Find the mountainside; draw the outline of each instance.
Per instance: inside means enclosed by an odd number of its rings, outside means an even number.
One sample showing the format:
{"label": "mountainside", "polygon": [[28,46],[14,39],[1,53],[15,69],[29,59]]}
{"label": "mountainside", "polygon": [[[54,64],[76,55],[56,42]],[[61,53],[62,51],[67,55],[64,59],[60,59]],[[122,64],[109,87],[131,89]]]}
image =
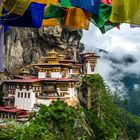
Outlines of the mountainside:
{"label": "mountainside", "polygon": [[122,81],[124,84],[127,90],[127,95],[128,95],[127,99],[127,103],[124,105],[123,106],[124,108],[133,114],[138,115],[136,116],[140,116],[140,76],[134,75],[128,75],[122,79]]}
{"label": "mountainside", "polygon": [[80,59],[78,53],[80,53],[84,48],[82,44],[81,45],[80,40],[82,36],[82,30],[77,30],[71,31],[67,29],[62,29],[62,28],[58,26],[56,27],[51,27],[38,29],[24,28],[15,28],[13,27],[9,29],[9,31],[5,33],[5,63],[7,71],[9,71],[13,72],[24,65],[30,64],[33,62],[38,60],[39,58],[47,53],[47,51],[54,48],[56,50],[66,54],[68,59],[76,59],[76,58]]}

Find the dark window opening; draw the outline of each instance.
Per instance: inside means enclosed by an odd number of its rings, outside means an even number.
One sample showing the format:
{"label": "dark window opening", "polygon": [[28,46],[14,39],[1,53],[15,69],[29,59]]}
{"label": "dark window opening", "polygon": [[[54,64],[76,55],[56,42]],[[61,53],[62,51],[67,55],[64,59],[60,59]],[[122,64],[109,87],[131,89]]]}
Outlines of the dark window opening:
{"label": "dark window opening", "polygon": [[30,98],[30,93],[28,93],[28,98]]}
{"label": "dark window opening", "polygon": [[23,98],[23,92],[21,92],[21,98]]}

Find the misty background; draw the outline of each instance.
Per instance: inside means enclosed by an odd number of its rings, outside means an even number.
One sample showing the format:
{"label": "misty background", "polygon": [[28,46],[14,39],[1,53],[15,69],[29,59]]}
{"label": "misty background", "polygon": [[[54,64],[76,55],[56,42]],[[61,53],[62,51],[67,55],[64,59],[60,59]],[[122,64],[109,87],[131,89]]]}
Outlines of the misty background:
{"label": "misty background", "polygon": [[100,58],[97,63],[96,70],[104,79],[111,89],[113,91],[118,91],[120,96],[124,97],[123,98],[128,100],[128,102],[125,108],[132,113],[138,115],[140,115],[140,28],[138,27],[134,28],[130,28],[130,24],[122,24],[120,27],[120,31],[116,28],[113,29],[104,34],[102,34],[98,28],[91,24],[90,27],[89,31],[84,31],[83,37],[81,41],[81,42],[85,44],[85,47],[87,51],[91,51],[91,50],[97,53],[100,57]]}

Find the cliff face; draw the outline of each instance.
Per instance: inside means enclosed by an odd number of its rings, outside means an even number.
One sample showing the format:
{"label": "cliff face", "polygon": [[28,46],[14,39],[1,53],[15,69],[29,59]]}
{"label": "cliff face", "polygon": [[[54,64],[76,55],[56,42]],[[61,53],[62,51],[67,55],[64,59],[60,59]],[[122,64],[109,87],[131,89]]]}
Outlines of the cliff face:
{"label": "cliff face", "polygon": [[[62,53],[62,54],[66,54],[68,60],[69,59],[78,59],[80,62],[80,55],[78,55],[84,48],[82,44],[81,45],[80,40],[82,36],[82,31],[80,30],[71,31],[67,29],[62,29],[62,28],[58,26],[56,27],[50,27],[38,29],[26,28],[18,28],[10,27],[10,28],[5,34],[4,45],[5,43],[5,73],[0,73],[0,86],[3,81],[8,79],[12,76],[11,73],[16,74],[18,73],[19,69],[23,67],[24,65],[28,65],[38,60],[41,56],[45,56],[50,49],[54,49]],[[2,93],[2,89],[0,89],[1,93]],[[0,99],[2,95],[2,94],[0,94]]]}
{"label": "cliff face", "polygon": [[38,60],[41,56],[45,56],[49,49],[54,49],[66,55],[68,59],[76,59],[80,60],[79,53],[80,52],[84,49],[83,45],[79,42],[82,36],[82,31],[80,30],[71,31],[67,29],[63,29],[58,26],[56,27],[50,27],[38,29],[24,28],[13,28],[15,27],[10,28],[8,32],[5,33],[5,60],[6,70],[10,72],[14,72],[20,68],[24,65],[27,65]]}

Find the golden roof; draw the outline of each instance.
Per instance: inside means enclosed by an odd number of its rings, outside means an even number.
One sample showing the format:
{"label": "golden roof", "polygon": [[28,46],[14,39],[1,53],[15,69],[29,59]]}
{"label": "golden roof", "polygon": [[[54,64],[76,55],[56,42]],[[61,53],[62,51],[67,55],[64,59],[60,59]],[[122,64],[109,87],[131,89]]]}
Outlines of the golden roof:
{"label": "golden roof", "polygon": [[65,55],[61,54],[59,54],[59,57],[65,57]]}
{"label": "golden roof", "polygon": [[65,55],[61,54],[58,53],[60,52],[58,52],[53,49],[53,50],[48,51],[47,55],[48,53],[48,56],[46,57],[41,57],[39,61],[37,62],[39,63],[33,64],[31,65],[34,66],[43,66],[41,67],[46,66],[59,66],[57,65],[64,67],[71,67],[71,65],[67,64],[63,63],[65,64],[60,63],[59,61],[65,60],[64,59]]}
{"label": "golden roof", "polygon": [[58,51],[57,53],[54,49],[50,51],[49,50],[48,54],[58,54]]}

